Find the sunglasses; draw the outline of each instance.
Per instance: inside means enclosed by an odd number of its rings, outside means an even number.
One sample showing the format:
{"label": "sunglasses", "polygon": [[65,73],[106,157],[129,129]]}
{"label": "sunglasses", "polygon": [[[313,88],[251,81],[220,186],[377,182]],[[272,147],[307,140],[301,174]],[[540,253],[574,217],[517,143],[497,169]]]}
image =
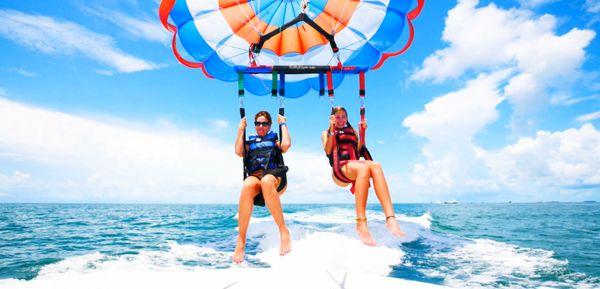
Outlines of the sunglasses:
{"label": "sunglasses", "polygon": [[256,126],[269,126],[272,124],[268,122],[263,122],[255,121],[254,124]]}

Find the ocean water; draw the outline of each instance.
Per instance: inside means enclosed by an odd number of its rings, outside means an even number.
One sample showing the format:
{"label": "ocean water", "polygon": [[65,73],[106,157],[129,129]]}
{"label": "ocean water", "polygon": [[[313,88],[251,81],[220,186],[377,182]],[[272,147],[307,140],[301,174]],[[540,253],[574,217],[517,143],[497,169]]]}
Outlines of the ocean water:
{"label": "ocean water", "polygon": [[[277,256],[278,234],[267,210],[256,208],[250,226],[246,260],[242,267],[269,267],[284,263],[313,268],[344,270],[458,287],[481,288],[600,288],[600,203],[537,203],[532,204],[465,204],[447,205],[425,204],[399,204],[394,207],[407,237],[402,239],[392,238],[383,227],[384,218],[378,205],[369,205],[368,210],[369,227],[379,246],[372,248],[360,244],[354,231],[354,209],[352,205],[284,205],[284,213],[293,237],[293,251],[288,257]],[[237,266],[229,260],[235,244],[237,222],[235,205],[118,205],[92,204],[0,204],[0,285],[43,277],[50,278],[64,274],[84,274],[90,272],[128,268],[143,270],[181,270],[229,268]]]}

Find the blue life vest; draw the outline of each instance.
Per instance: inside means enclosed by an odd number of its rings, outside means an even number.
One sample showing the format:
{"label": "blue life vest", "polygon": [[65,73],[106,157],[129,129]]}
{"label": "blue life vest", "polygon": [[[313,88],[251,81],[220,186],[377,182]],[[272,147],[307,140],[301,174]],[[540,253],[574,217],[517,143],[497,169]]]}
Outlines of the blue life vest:
{"label": "blue life vest", "polygon": [[248,148],[247,154],[245,160],[247,173],[250,175],[257,171],[261,170],[265,171],[271,169],[277,168],[283,161],[280,149],[277,147],[276,143],[278,139],[278,134],[270,132],[263,137],[256,135],[250,136],[247,142]]}

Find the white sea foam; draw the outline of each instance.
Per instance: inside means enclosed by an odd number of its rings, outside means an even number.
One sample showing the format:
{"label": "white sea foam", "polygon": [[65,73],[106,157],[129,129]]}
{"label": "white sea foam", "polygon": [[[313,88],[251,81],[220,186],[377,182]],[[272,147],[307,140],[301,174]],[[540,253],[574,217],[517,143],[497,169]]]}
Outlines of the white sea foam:
{"label": "white sea foam", "polygon": [[[350,209],[334,209],[286,214],[293,240],[291,253],[286,256],[278,256],[279,236],[277,228],[271,218],[256,218],[250,228],[248,237],[258,242],[260,254],[248,257],[271,267],[272,272],[283,275],[302,272],[315,280],[317,288],[329,281],[325,287],[330,288],[337,286],[329,274],[333,274],[341,282],[344,276],[374,276],[386,277],[391,271],[393,265],[401,264],[404,253],[400,247],[402,240],[394,237],[384,229],[384,219],[379,212],[368,211],[372,233],[379,243],[377,247],[368,247],[361,243],[354,230],[354,212]],[[146,279],[155,279],[162,274],[164,278],[173,278],[196,279],[185,272],[203,275],[206,281],[220,289],[228,285],[219,281],[216,276],[223,273],[211,273],[227,271],[225,280],[244,275],[241,270],[254,265],[245,262],[242,266],[233,265],[230,259],[231,252],[223,252],[200,246],[171,242],[162,250],[142,251],[137,254],[114,256],[96,253],[73,257],[43,267],[37,277],[33,281],[0,280],[0,288],[20,288],[13,285],[20,284],[21,288],[44,288],[33,284],[49,284],[45,280],[52,280],[53,284],[62,284],[58,288],[73,288],[72,284],[83,281],[84,286],[78,288],[95,288],[97,282],[99,288],[107,288],[111,284],[104,278],[120,278],[129,280],[130,276]],[[409,236],[405,240],[418,238],[418,231],[428,229],[430,218],[428,214],[417,218],[399,217]],[[157,279],[149,285],[154,288],[163,281]],[[226,268],[223,270],[207,270],[217,268]],[[87,282],[93,282],[94,286],[88,286]],[[191,287],[183,284],[181,288]]]}
{"label": "white sea foam", "polygon": [[108,270],[112,271],[127,270],[131,268],[141,268],[151,270],[163,270],[167,269],[190,270],[200,265],[204,268],[225,268],[230,267],[231,263],[229,258],[230,252],[221,252],[210,248],[191,245],[182,245],[175,242],[168,242],[168,250],[160,251],[141,251],[137,254],[129,254],[117,256],[110,256],[97,252],[79,256],[70,257],[56,263],[50,264],[43,267],[38,274],[38,277],[44,277],[59,274],[84,273],[88,273],[100,270]]}
{"label": "white sea foam", "polygon": [[13,289],[83,289],[129,288],[162,289],[166,288],[187,289],[209,289],[226,288],[233,289],[252,288],[273,289],[286,288],[299,289],[312,288],[316,289],[345,288],[366,288],[389,289],[405,288],[420,289],[447,289],[449,288],[431,284],[369,275],[353,274],[345,272],[331,272],[315,271],[308,268],[302,271],[287,271],[275,269],[248,269],[238,268],[209,270],[197,268],[193,270],[184,271],[171,269],[162,271],[146,270],[139,268],[129,268],[124,270],[97,270],[93,272],[82,274],[62,274],[44,277],[39,277],[29,281],[9,279],[0,280],[0,288]]}
{"label": "white sea foam", "polygon": [[366,246],[356,239],[339,234],[330,232],[316,232],[308,234],[308,237],[297,240],[293,243],[293,250],[286,256],[279,256],[277,247],[276,246],[260,253],[257,256],[260,260],[271,265],[274,268],[281,268],[297,270],[302,270],[308,268],[324,271],[336,270],[366,274],[371,275],[384,276],[388,275],[392,270],[391,266],[400,263],[404,254],[399,248],[391,248],[383,246],[371,247]]}
{"label": "white sea foam", "polygon": [[262,262],[268,264],[274,268],[293,268],[298,271],[307,268],[313,268],[321,270],[342,270],[348,272],[381,276],[385,276],[390,273],[394,265],[401,264],[404,253],[401,249],[401,243],[413,241],[429,230],[431,223],[431,216],[427,214],[417,217],[398,216],[399,223],[407,236],[403,238],[398,238],[391,235],[384,227],[385,219],[381,212],[369,210],[367,214],[370,230],[374,238],[379,244],[375,247],[370,247],[361,243],[355,231],[355,213],[353,209],[335,208],[317,208],[311,210],[289,213],[285,215],[293,240],[291,253],[284,257],[278,255],[279,241],[279,233],[271,217],[255,218],[251,224],[248,237],[259,241],[259,248],[261,252],[256,257]]}
{"label": "white sea foam", "polygon": [[[355,212],[353,209],[325,207],[285,214],[286,221],[294,233],[304,235],[313,231],[326,231],[335,232],[353,238],[358,239],[357,235],[355,231]],[[382,245],[398,247],[401,243],[414,241],[418,239],[423,235],[429,234],[429,230],[432,218],[429,213],[416,217],[412,217],[400,214],[396,216],[401,229],[405,232],[406,236],[402,238],[393,237],[388,231],[384,229],[385,217],[381,211],[367,210],[366,215],[369,222],[369,228],[374,238]],[[257,218],[252,218],[250,233],[255,236],[262,235],[272,239],[269,244],[278,240],[278,235],[268,234],[271,232],[278,232],[271,219],[271,216]]]}
{"label": "white sea foam", "polygon": [[437,259],[448,266],[438,266],[434,268],[421,270],[425,275],[444,279],[444,284],[454,287],[485,288],[598,288],[596,281],[582,274],[576,276],[572,274],[562,274],[562,280],[550,281],[543,276],[553,275],[566,271],[567,261],[554,258],[554,253],[548,250],[524,248],[509,244],[486,239],[476,239],[456,243],[453,249],[440,251],[428,255],[427,258]]}
{"label": "white sea foam", "polygon": [[[318,208],[291,213],[285,214],[285,220],[303,223],[330,224],[354,224],[355,222],[356,214],[354,209],[338,208],[324,207],[326,208]],[[397,215],[397,219],[402,222],[417,224],[426,229],[429,229],[431,225],[431,217],[429,213],[426,213],[417,217],[412,217],[400,214]],[[367,210],[366,212],[366,216],[369,221],[385,221],[385,217],[381,211]],[[269,215],[265,217],[251,219],[251,223],[258,223],[273,220]]]}
{"label": "white sea foam", "polygon": [[[329,224],[334,226],[320,226],[325,217],[315,212],[307,214],[301,213],[286,214],[286,218],[292,237],[292,251],[286,256],[279,256],[279,233],[273,221],[268,218],[262,218],[251,225],[248,235],[250,239],[258,240],[261,253],[255,255],[260,262],[268,264],[274,268],[293,268],[297,270],[304,270],[301,268],[312,268],[322,270],[339,270],[379,276],[387,276],[391,271],[393,265],[400,264],[404,255],[400,245],[404,241],[418,238],[417,228],[424,229],[415,222],[403,227],[407,233],[407,237],[402,239],[394,237],[385,229],[383,220],[370,222],[372,236],[378,241],[378,246],[370,247],[361,243],[355,231],[354,223],[347,223],[346,219],[353,220],[352,210],[337,210]],[[310,220],[316,224],[310,224],[305,216],[311,216]]]}
{"label": "white sea foam", "polygon": [[[73,257],[43,267],[35,279],[28,281],[10,279],[0,280],[0,288],[42,288],[46,289],[95,288],[218,288],[252,288],[281,288],[283,283],[288,288],[338,288],[346,277],[346,288],[440,288],[433,285],[396,279],[377,279],[388,275],[394,265],[411,266],[426,276],[443,279],[446,285],[459,288],[598,288],[599,280],[577,273],[567,274],[567,261],[557,259],[551,251],[525,248],[486,239],[466,239],[433,233],[429,230],[433,219],[428,213],[417,217],[397,216],[401,226],[408,236],[401,239],[393,237],[384,227],[385,220],[381,212],[369,210],[367,215],[371,232],[378,243],[376,247],[365,246],[359,240],[354,229],[354,210],[349,208],[318,208],[310,210],[286,214],[286,220],[293,236],[292,252],[285,256],[278,256],[279,233],[271,217],[255,218],[251,224],[248,238],[258,243],[259,253],[246,258],[257,261],[234,266],[230,259],[231,252],[224,252],[206,247],[168,242],[162,250],[142,251],[137,254],[114,256],[96,253]],[[433,250],[426,257],[434,266],[428,267],[406,261],[402,243],[419,239]],[[260,269],[253,268],[258,263],[272,267]],[[544,278],[549,275],[561,276],[557,278]]]}
{"label": "white sea foam", "polygon": [[[99,253],[95,253],[67,258],[62,261],[44,266],[37,277],[29,281],[10,279],[0,280],[0,288],[23,289],[63,289],[138,288],[266,288],[335,288],[346,285],[344,288],[364,288],[368,287],[387,288],[444,289],[442,287],[429,284],[384,277],[392,270],[389,266],[400,263],[403,255],[401,249],[382,246],[374,247],[367,247],[354,238],[331,232],[313,232],[303,236],[298,234],[294,241],[292,253],[282,257],[277,254],[276,246],[269,244],[269,238],[261,238],[260,245],[268,249],[256,256],[260,261],[270,264],[271,268],[258,269],[232,265],[229,257],[232,252],[222,252],[209,248],[192,245],[182,245],[171,241],[168,245],[168,249],[161,251],[143,251],[134,255],[110,256]],[[227,269],[210,269],[209,263],[215,268],[222,264]],[[202,265],[188,265],[188,262],[198,262]]]}

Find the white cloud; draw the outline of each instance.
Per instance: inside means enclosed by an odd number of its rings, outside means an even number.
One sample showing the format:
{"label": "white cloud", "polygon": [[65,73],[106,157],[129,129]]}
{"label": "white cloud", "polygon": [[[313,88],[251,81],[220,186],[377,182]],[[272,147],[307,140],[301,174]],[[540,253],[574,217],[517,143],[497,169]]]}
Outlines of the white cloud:
{"label": "white cloud", "polygon": [[596,130],[591,124],[584,124],[580,129],[574,128],[559,132],[538,131],[535,137],[531,138],[527,137],[519,139],[515,144],[507,146],[499,151],[491,152],[480,150],[479,155],[489,168],[492,176],[496,182],[505,187],[522,191],[531,190],[533,194],[535,189],[542,188],[563,187],[593,187],[600,188],[600,131]]}
{"label": "white cloud", "polygon": [[138,18],[116,11],[111,10],[96,6],[92,7],[84,6],[81,9],[85,12],[104,19],[114,24],[132,36],[136,38],[165,44],[169,44],[171,40],[169,33],[163,28],[157,19],[144,16]]}
{"label": "white cloud", "polygon": [[548,3],[556,2],[559,0],[519,0],[519,2],[522,6],[526,7],[530,7],[532,8],[536,7],[541,6]]}
{"label": "white cloud", "polygon": [[[500,71],[511,70],[507,77],[494,80],[481,76],[468,82],[464,88],[435,99],[426,105],[424,111],[412,114],[403,123],[414,134],[428,139],[422,150],[425,161],[415,164],[407,184],[414,187],[414,191],[431,195],[448,194],[452,195],[488,193],[502,191],[506,196],[512,193],[548,195],[557,197],[558,191],[567,190],[566,195],[575,194],[566,187],[593,187],[598,185],[599,160],[587,157],[593,149],[586,143],[598,144],[598,134],[594,128],[585,126],[581,129],[554,133],[540,132],[530,142],[536,144],[534,149],[520,153],[510,153],[527,144],[527,139],[520,139],[518,143],[495,152],[483,149],[474,144],[473,137],[498,117],[496,107],[504,98],[513,106],[511,126],[517,134],[533,130],[536,109],[541,109],[548,103],[566,106],[595,98],[591,97],[572,98],[568,90],[581,74],[579,70],[585,58],[585,50],[595,35],[594,31],[574,28],[562,35],[556,34],[557,19],[552,15],[534,16],[530,11],[518,9],[502,9],[493,4],[477,8],[478,0],[462,0],[448,13],[443,38],[449,45],[426,58],[421,69],[414,75],[414,80],[432,79],[438,82],[463,76],[469,72],[487,71],[493,75]],[[561,154],[568,142],[577,147],[568,154]],[[529,8],[548,1],[528,1]],[[592,119],[593,114],[578,117],[582,120]],[[591,135],[587,139],[578,134]]]}
{"label": "white cloud", "polygon": [[503,99],[500,94],[498,89],[499,83],[507,77],[509,71],[503,71],[492,75],[488,75],[482,74],[477,78],[468,82],[465,88],[433,99],[430,103],[426,104],[424,111],[411,114],[404,120],[403,125],[409,128],[410,132],[416,135],[424,137],[434,141],[438,141],[442,143],[453,142],[456,140],[465,140],[470,141],[474,134],[486,125],[497,119],[498,114],[495,108]]}
{"label": "white cloud", "polygon": [[577,121],[582,122],[589,122],[600,118],[600,111],[596,111],[591,113],[578,116],[576,119]]}
{"label": "white cloud", "polygon": [[564,105],[568,106],[587,101],[594,101],[600,99],[600,94],[596,94],[588,96],[580,97],[571,97],[570,95],[566,94],[557,94],[557,95],[553,97],[550,101],[551,104],[556,105]]}
{"label": "white cloud", "polygon": [[[185,131],[173,125],[156,127],[135,123],[103,121],[24,105],[0,97],[0,159],[17,159],[37,168],[35,190],[51,200],[61,201],[172,202],[237,202],[241,185],[242,163],[233,151],[233,140],[221,140],[196,132]],[[318,153],[293,151],[286,154],[286,161],[290,166],[288,193],[299,201],[320,198],[321,193],[336,189],[329,175],[330,170],[325,157]]]}
{"label": "white cloud", "polygon": [[497,106],[502,102],[503,98],[500,93],[500,87],[510,72],[504,71],[490,75],[483,74],[471,81],[462,89],[436,98],[426,105],[423,111],[414,113],[408,116],[403,123],[414,135],[424,137],[427,141],[422,148],[422,154],[425,160],[415,164],[409,178],[405,181],[404,189],[420,195],[461,197],[459,195],[488,194],[484,199],[491,198],[492,193],[502,192],[501,196],[508,198],[515,193],[523,200],[551,199],[580,194],[583,190],[574,191],[573,188],[600,188],[600,133],[590,124],[585,124],[579,129],[574,128],[559,132],[538,131],[535,138],[520,138],[516,143],[497,150],[485,150],[474,143],[474,137],[498,118]]}
{"label": "white cloud", "polygon": [[229,126],[229,122],[225,120],[221,119],[215,119],[217,120],[213,120],[209,121],[210,124],[214,129],[219,130],[227,129]]}
{"label": "white cloud", "polygon": [[448,47],[438,50],[426,58],[422,66],[413,76],[413,80],[422,80],[432,79],[437,82],[462,76],[469,72],[492,71],[509,68],[514,69],[515,73],[502,88],[507,99],[513,105],[514,111],[512,125],[516,133],[533,129],[530,125],[537,111],[550,101],[551,91],[566,91],[581,75],[580,68],[585,58],[585,49],[596,35],[594,31],[574,28],[562,35],[557,34],[557,18],[551,15],[534,16],[531,11],[519,9],[502,9],[493,4],[477,8],[479,2],[475,0],[461,0],[454,8],[449,11],[442,39],[448,43]]}
{"label": "white cloud", "polygon": [[12,67],[8,68],[9,71],[14,72],[22,76],[27,77],[35,77],[36,75],[35,73],[28,71],[22,68],[16,67]]}
{"label": "white cloud", "polygon": [[586,2],[585,6],[587,11],[591,13],[600,13],[600,1],[596,0],[586,0]]}
{"label": "white cloud", "polygon": [[29,174],[16,170],[14,171],[13,171],[12,175],[6,175],[1,172],[0,173],[0,188],[8,188],[13,187],[26,181],[30,179],[31,177]]}
{"label": "white cloud", "polygon": [[436,51],[425,59],[422,66],[412,78],[416,80],[433,79],[438,82],[451,78],[458,77],[468,70],[484,68],[493,68],[511,61],[515,54],[506,44],[513,42],[517,36],[514,30],[516,24],[527,18],[528,14],[523,11],[512,9],[508,11],[500,9],[493,4],[480,8],[476,8],[478,2],[474,0],[463,0],[448,12],[442,37],[444,41],[448,43],[449,47]]}
{"label": "white cloud", "polygon": [[426,162],[415,164],[410,179],[413,185],[426,190],[430,193],[441,193],[465,186],[478,187],[489,185],[480,179],[487,177],[481,173],[482,163],[475,158],[476,152],[472,142],[475,135],[483,128],[498,118],[496,107],[503,100],[498,89],[499,84],[509,75],[510,71],[503,71],[492,75],[481,75],[476,79],[468,82],[465,88],[436,98],[425,106],[424,111],[411,114],[404,120],[403,125],[408,128],[411,133],[426,138],[427,142],[422,149],[422,154],[426,158]]}
{"label": "white cloud", "polygon": [[513,8],[506,10],[498,7],[492,3],[483,7],[477,7],[478,0],[461,0],[454,8],[449,11],[442,39],[448,43],[448,47],[437,51],[432,55],[426,58],[421,69],[414,75],[414,79],[419,80],[433,79],[439,81],[458,77],[468,71],[480,69],[494,69],[500,66],[517,67],[520,71],[536,74],[543,73],[561,76],[569,74],[579,67],[585,54],[583,50],[596,34],[590,30],[580,30],[575,28],[565,34],[560,36],[555,33],[557,19],[551,15],[544,15],[536,18],[530,11]]}
{"label": "white cloud", "polygon": [[118,71],[128,73],[159,68],[156,64],[133,56],[122,51],[115,46],[114,40],[109,36],[93,32],[82,26],[72,22],[59,20],[46,16],[27,14],[13,10],[0,10],[0,19],[3,23],[0,27],[0,35],[29,48],[46,54],[58,56],[81,55],[104,64]]}
{"label": "white cloud", "polygon": [[109,70],[99,69],[100,70],[95,70],[95,72],[101,75],[110,76],[114,75],[113,71]]}

